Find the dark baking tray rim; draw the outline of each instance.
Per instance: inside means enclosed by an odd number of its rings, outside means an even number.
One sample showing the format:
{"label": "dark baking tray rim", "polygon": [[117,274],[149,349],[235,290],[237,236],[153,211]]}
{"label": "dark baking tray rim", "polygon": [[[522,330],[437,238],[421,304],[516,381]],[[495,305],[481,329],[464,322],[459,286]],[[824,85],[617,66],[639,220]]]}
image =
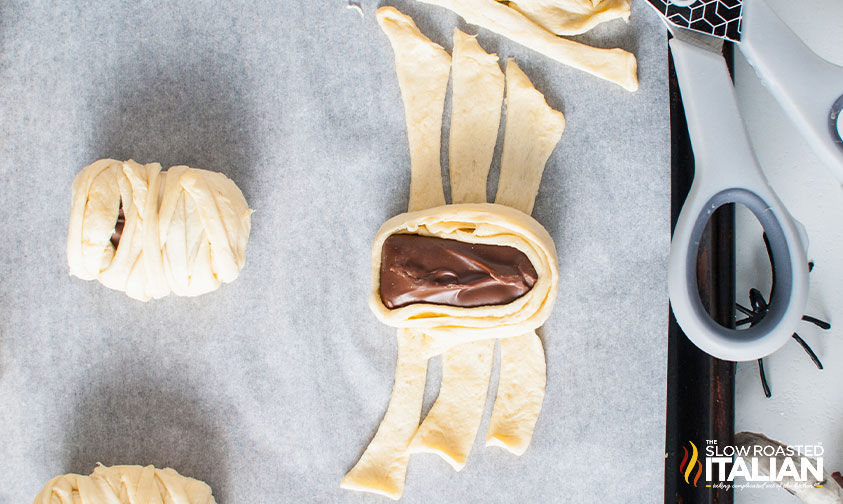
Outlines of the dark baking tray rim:
{"label": "dark baking tray rim", "polygon": [[[735,386],[735,363],[720,360],[707,355],[692,344],[678,326],[671,310],[669,314],[668,343],[664,504],[733,504],[733,494],[731,490],[709,488],[701,481],[697,488],[684,482],[679,469],[683,452],[682,447],[692,441],[700,447],[709,439],[717,440],[720,445],[731,444],[734,432]],[[734,207],[724,206],[716,211],[704,234],[698,259],[697,272],[701,298],[715,320],[727,326],[734,325],[735,274]],[[681,97],[672,59],[668,54],[671,131],[671,230],[674,226],[690,187],[694,171],[693,156]],[[724,54],[731,71],[733,58],[733,46],[727,43],[724,47]]]}

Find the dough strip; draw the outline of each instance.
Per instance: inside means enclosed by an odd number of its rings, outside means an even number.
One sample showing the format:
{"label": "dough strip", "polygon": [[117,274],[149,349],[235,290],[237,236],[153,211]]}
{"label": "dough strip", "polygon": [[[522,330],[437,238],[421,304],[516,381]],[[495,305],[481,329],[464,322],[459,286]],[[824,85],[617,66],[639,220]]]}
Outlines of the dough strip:
{"label": "dough strip", "polygon": [[542,27],[554,34],[564,36],[576,35],[584,33],[602,23],[616,19],[629,20],[630,12],[630,0],[604,0],[594,5],[590,1],[566,0],[517,0],[509,3],[510,7],[517,10]]}
{"label": "dough strip", "polygon": [[565,119],[562,113],[551,108],[546,102],[544,97],[533,85],[511,57],[507,62],[506,75],[506,119],[500,178],[495,203],[510,206],[530,215],[540,184],[542,175],[547,161],[560,139],[565,127]]}
{"label": "dough strip", "polygon": [[546,379],[546,364],[542,343],[535,331],[518,337],[501,339],[501,362],[498,389],[485,446],[496,446],[507,450],[516,455],[522,455],[529,446],[537,419],[540,413],[545,393]]}
{"label": "dough strip", "polygon": [[374,437],[355,466],[351,469],[341,481],[340,486],[345,489],[371,492],[397,500],[403,495],[406,471],[410,456],[407,452],[407,448],[419,425],[425,385],[427,366],[427,359],[422,358],[420,350],[424,334],[418,331],[400,328],[397,332],[398,346],[398,356],[393,389],[386,413]]}
{"label": "dough strip", "polygon": [[638,90],[637,69],[637,62],[634,55],[622,49],[606,49],[594,47],[556,36],[543,28],[516,10],[494,0],[419,0],[422,2],[446,8],[454,12],[467,22],[492,31],[559,62],[617,84],[630,91]]}
{"label": "dough strip", "polygon": [[442,120],[450,68],[451,58],[443,48],[431,41],[419,31],[412,19],[392,7],[383,7],[377,10],[377,20],[389,39],[394,52],[397,75],[405,110],[405,116],[410,153],[411,171],[409,210],[413,211],[445,204],[442,182],[440,157]]}
{"label": "dough strip", "polygon": [[486,193],[487,179],[497,140],[504,90],[504,76],[499,67],[497,55],[486,53],[481,47],[474,36],[470,36],[455,28],[452,67],[452,106],[449,147],[449,165],[452,203],[485,203],[487,199]]}
{"label": "dough strip", "polygon": [[427,416],[422,423],[410,444],[408,453],[434,453],[440,456],[458,472],[464,467],[483,417],[494,357],[495,339],[487,339],[480,341],[466,343],[452,348],[444,353],[441,386],[439,395]]}
{"label": "dough strip", "polygon": [[188,171],[180,176],[180,183],[183,189],[195,202],[210,244],[213,269],[217,278],[224,282],[231,282],[238,276],[240,269],[229,239],[221,216],[214,198],[209,189],[208,184],[202,177],[192,171]]}

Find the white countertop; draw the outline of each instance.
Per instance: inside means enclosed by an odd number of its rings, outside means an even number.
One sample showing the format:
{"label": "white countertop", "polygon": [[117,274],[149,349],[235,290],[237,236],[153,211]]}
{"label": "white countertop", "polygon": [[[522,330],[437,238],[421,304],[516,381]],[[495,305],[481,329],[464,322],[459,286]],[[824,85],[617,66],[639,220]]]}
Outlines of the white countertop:
{"label": "white countertop", "polygon": [[[760,382],[757,363],[739,363],[737,370],[736,431],[748,430],[762,433],[786,444],[807,444],[822,443],[825,449],[824,461],[826,473],[843,469],[843,395],[839,386],[843,381],[843,242],[843,196],[840,184],[817,158],[738,52],[735,81],[742,112],[758,158],[773,187],[794,216],[805,225],[810,238],[809,259],[815,262],[810,285],[810,295],[806,313],[831,322],[833,328],[826,332],[806,322],[797,331],[817,354],[826,368],[820,372],[795,340],[763,361],[773,398],[765,398]],[[843,65],[843,0],[768,0],[769,4],[814,51],[828,60]],[[755,286],[769,293],[769,265],[757,221],[744,208],[737,216],[738,303],[747,303],[748,288]],[[757,489],[736,491],[735,503],[792,504],[800,501],[783,490]]]}

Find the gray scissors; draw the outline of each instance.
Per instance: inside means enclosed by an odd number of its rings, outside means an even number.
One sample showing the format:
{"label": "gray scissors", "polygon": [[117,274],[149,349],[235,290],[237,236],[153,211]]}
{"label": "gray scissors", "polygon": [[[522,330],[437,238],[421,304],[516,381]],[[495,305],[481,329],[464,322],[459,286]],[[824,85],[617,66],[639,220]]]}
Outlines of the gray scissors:
{"label": "gray scissors", "polygon": [[[695,158],[695,178],[676,225],[671,245],[668,280],[671,304],[678,323],[689,338],[702,350],[721,359],[736,361],[753,360],[770,354],[787,342],[802,317],[808,294],[807,235],[802,225],[792,217],[768,183],[751,148],[737,105],[733,86],[721,51],[724,39],[734,41],[766,86],[819,157],[843,184],[843,126],[839,117],[843,104],[843,69],[821,58],[809,49],[762,0],[647,0],[661,15],[673,36],[669,44],[673,56]],[[714,210],[727,203],[739,203],[747,207],[760,222],[769,240],[776,276],[769,311],[761,322],[746,330],[727,329],[711,319],[700,301],[696,273],[696,261],[702,233]]]}

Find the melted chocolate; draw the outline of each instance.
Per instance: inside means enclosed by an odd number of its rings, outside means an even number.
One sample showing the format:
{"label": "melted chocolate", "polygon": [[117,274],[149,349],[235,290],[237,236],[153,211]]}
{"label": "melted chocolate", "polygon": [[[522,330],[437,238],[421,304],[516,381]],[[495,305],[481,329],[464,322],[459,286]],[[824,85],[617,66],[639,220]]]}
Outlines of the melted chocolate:
{"label": "melted chocolate", "polygon": [[112,235],[110,240],[114,247],[117,248],[119,244],[122,234],[123,229],[125,224],[125,217],[122,205],[122,201],[115,226],[115,229]]}
{"label": "melted chocolate", "polygon": [[513,247],[483,244],[474,244],[448,239],[406,234],[396,234],[387,238],[383,244],[380,272],[380,295],[383,303],[389,310],[417,303],[427,303],[463,307],[471,307],[507,304],[522,296],[530,290],[537,280],[537,272],[525,254]]}

